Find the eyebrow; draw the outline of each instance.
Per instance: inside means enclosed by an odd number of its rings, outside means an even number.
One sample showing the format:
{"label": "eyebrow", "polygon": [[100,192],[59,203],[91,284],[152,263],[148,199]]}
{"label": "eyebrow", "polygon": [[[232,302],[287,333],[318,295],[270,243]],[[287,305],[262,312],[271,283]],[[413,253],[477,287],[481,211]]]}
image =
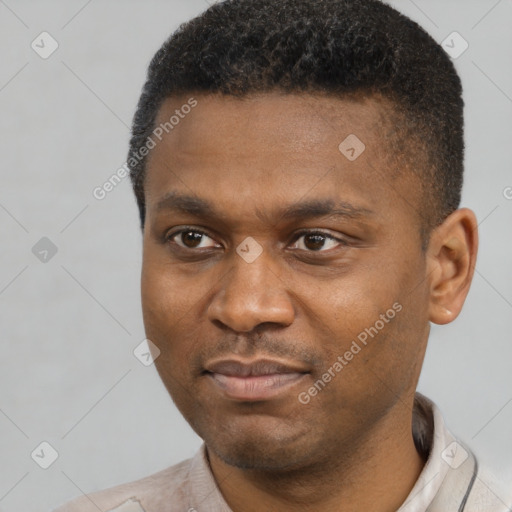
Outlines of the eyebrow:
{"label": "eyebrow", "polygon": [[[331,198],[315,199],[293,203],[282,208],[277,214],[280,219],[290,220],[291,219],[301,220],[309,218],[328,217],[333,217],[358,219],[375,215],[375,212],[363,207],[353,205],[344,201],[335,200]],[[158,213],[164,211],[173,211],[185,214],[189,214],[197,217],[220,218],[221,216],[212,204],[204,199],[193,195],[184,194],[176,192],[169,192],[163,198],[159,200],[154,209]],[[268,216],[257,209],[255,213],[260,220],[268,221]]]}

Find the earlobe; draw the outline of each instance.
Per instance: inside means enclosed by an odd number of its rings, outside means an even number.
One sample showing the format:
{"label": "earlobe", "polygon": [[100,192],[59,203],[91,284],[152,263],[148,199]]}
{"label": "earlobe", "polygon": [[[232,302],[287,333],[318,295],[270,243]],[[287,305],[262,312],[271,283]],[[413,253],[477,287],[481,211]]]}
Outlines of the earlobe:
{"label": "earlobe", "polygon": [[446,324],[452,322],[459,315],[469,290],[474,272],[478,246],[478,227],[475,215],[471,210],[464,208],[456,211],[446,218],[444,222],[433,231],[427,251],[428,255],[428,270],[430,278],[430,294],[429,317],[430,321],[437,324]]}

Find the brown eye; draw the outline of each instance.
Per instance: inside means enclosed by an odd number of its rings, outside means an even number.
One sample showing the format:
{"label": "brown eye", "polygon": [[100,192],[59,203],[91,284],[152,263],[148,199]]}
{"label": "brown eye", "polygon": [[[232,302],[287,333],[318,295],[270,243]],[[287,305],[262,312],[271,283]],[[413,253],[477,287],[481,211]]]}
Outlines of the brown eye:
{"label": "brown eye", "polygon": [[[327,250],[337,246],[335,245],[346,245],[343,240],[334,237],[326,233],[320,232],[306,232],[298,235],[296,239],[296,248],[310,252],[325,252]],[[298,242],[303,239],[302,243]]]}
{"label": "brown eye", "polygon": [[195,248],[200,244],[203,237],[203,235],[199,233],[190,231],[186,231],[188,232],[182,232],[181,235],[181,240],[187,248]]}
{"label": "brown eye", "polygon": [[326,237],[324,235],[314,234],[309,234],[311,235],[306,235],[304,239],[304,244],[308,249],[316,251],[322,249],[324,245]]}
{"label": "brown eye", "polygon": [[[191,229],[186,229],[179,231],[172,234],[167,237],[167,240],[175,243],[179,246],[186,249],[208,248],[215,247],[215,242],[204,232],[199,230]],[[211,240],[213,242],[209,245],[200,245],[207,239]]]}

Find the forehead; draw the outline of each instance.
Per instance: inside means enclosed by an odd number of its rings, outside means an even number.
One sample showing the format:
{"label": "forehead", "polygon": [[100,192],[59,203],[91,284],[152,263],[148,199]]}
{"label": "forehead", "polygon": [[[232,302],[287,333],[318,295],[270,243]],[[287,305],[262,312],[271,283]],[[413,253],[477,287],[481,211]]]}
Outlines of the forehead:
{"label": "forehead", "polygon": [[[219,95],[196,95],[168,98],[159,110],[156,125],[166,127],[148,157],[145,191],[148,213],[155,209],[165,195],[177,191],[219,201],[223,199],[232,212],[244,214],[252,204],[260,212],[272,202],[296,202],[301,197],[338,197],[361,208],[380,207],[383,213],[406,206],[396,198],[414,195],[417,186],[410,190],[410,179],[405,178],[391,182],[392,171],[381,134],[388,122],[389,104],[377,97],[342,99],[321,95],[268,93],[241,98]],[[189,104],[192,96],[196,106],[192,109],[182,107]],[[168,125],[173,117],[172,128]]]}
{"label": "forehead", "polygon": [[[370,144],[385,123],[390,106],[390,102],[378,96],[339,99],[331,95],[291,94],[272,92],[239,98],[228,95],[194,95],[197,105],[189,114],[180,116],[179,125],[174,126],[168,138],[169,143],[179,147],[180,151],[186,151],[192,145],[196,145],[199,139],[202,143],[200,148],[216,152],[215,145],[222,141],[224,149],[236,149],[247,151],[258,146],[264,145],[281,153],[304,152],[329,139],[328,143],[339,141],[344,132],[356,134]],[[163,125],[191,99],[188,95],[165,100],[158,113],[156,125]]]}

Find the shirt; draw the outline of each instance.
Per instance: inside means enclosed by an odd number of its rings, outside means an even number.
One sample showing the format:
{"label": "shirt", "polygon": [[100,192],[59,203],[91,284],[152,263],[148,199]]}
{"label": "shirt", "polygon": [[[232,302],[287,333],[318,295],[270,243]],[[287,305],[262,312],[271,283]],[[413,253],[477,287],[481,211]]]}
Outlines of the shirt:
{"label": "shirt", "polygon": [[[426,459],[426,463],[412,490],[397,512],[510,512],[512,508],[512,484],[507,488],[479,466],[476,457],[466,445],[454,437],[447,429],[439,409],[431,400],[417,392],[415,396],[412,425],[414,441],[417,449]],[[145,478],[79,497],[53,511],[56,512],[151,512],[232,512],[223,497],[216,483],[208,461],[206,447],[204,442],[195,456]]]}

